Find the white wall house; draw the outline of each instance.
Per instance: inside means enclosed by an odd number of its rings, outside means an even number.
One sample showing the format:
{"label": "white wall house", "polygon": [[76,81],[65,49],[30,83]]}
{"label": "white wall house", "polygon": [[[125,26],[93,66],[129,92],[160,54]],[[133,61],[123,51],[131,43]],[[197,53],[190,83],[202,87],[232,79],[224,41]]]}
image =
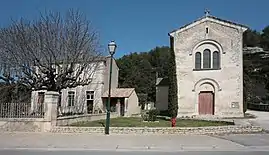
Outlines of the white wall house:
{"label": "white wall house", "polygon": [[[83,86],[78,86],[74,88],[69,88],[61,90],[60,99],[59,105],[62,113],[67,113],[71,112],[76,113],[96,113],[104,111],[102,99],[102,95],[108,88],[109,73],[110,57],[103,57],[91,63],[90,62],[88,69],[84,69],[84,74],[91,73],[87,76],[84,75],[84,78],[91,78],[91,83],[87,85]],[[47,90],[39,90],[37,91],[33,91],[31,101],[33,110],[37,110],[38,104],[43,102],[44,94]],[[119,69],[114,59],[113,58],[112,75],[112,81],[111,88],[118,88],[118,75]]]}
{"label": "white wall house", "polygon": [[[206,14],[205,16],[195,21],[169,33],[171,45],[171,47],[175,54],[176,71],[178,92],[178,117],[186,116],[207,117],[244,117],[243,106],[243,32],[247,30],[246,26],[222,19]],[[159,92],[159,94],[163,94],[163,92]]]}
{"label": "white wall house", "polygon": [[[58,110],[60,115],[69,114],[67,113],[85,114],[102,113],[106,111],[107,95],[103,94],[107,94],[109,85],[109,77],[110,61],[110,57],[103,57],[91,63],[90,63],[88,68],[84,70],[81,78],[91,78],[90,84],[82,86],[78,86],[74,88],[69,88],[61,90],[58,107],[59,106]],[[117,65],[115,60],[113,58],[112,66],[111,87],[112,91],[111,102],[111,112],[118,112],[122,116],[129,116],[132,114],[140,112],[139,108],[140,109],[137,96],[135,92],[134,88],[118,88],[118,81],[119,69]],[[32,91],[31,104],[33,112],[39,112],[41,107],[45,108],[44,101],[44,95],[47,90],[40,90],[36,91]],[[124,107],[124,110],[114,111],[113,107],[120,104],[121,108]]]}
{"label": "white wall house", "polygon": [[[134,114],[139,114],[141,109],[139,105],[138,97],[136,93],[134,88],[115,88],[111,90],[111,103],[110,101],[111,108],[111,112],[116,112],[121,116],[126,116],[128,117],[133,115]],[[102,97],[105,104],[107,102],[108,92],[107,90],[103,95]]]}
{"label": "white wall house", "polygon": [[169,87],[169,83],[168,78],[157,78],[156,85],[156,102],[155,106],[157,110],[163,111],[168,110],[168,97]]}

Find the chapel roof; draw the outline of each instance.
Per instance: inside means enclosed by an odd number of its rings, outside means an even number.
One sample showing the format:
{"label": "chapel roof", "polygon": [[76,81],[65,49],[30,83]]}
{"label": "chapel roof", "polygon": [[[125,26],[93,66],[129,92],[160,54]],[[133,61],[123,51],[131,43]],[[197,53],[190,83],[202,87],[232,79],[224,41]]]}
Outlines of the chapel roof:
{"label": "chapel roof", "polygon": [[248,29],[248,27],[242,24],[228,20],[223,19],[207,14],[204,16],[202,16],[202,17],[195,20],[189,23],[184,25],[184,26],[179,27],[179,28],[174,30],[169,33],[170,36],[170,34],[183,29],[189,27],[187,26],[195,25],[195,23],[199,23],[197,22],[204,20],[208,20],[222,22],[226,24],[228,24],[241,27],[247,29]]}

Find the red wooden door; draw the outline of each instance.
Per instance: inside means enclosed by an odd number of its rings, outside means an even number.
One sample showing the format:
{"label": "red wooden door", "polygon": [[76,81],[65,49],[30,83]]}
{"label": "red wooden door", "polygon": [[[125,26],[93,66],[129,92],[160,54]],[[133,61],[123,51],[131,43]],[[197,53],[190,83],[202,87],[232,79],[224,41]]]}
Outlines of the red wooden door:
{"label": "red wooden door", "polygon": [[214,100],[213,93],[211,92],[201,92],[199,95],[199,114],[202,115],[213,115],[214,113]]}

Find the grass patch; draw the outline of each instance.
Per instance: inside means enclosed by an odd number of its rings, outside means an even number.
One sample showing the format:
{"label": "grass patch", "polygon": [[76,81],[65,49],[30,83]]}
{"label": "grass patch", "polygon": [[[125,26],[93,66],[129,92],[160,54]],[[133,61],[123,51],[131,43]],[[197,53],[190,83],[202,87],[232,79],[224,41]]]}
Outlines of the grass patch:
{"label": "grass patch", "polygon": [[[143,120],[141,118],[137,117],[130,117],[128,118],[124,117],[121,117],[117,118],[112,118],[110,122],[110,126],[113,127],[171,127],[171,123],[170,120],[161,119],[157,119],[157,122],[143,122]],[[218,126],[233,125],[235,124],[231,122],[215,121],[197,120],[185,119],[178,119],[176,123],[176,126],[179,127],[195,127],[214,126]],[[91,127],[104,127],[105,125],[105,120],[97,120],[99,121],[94,121],[80,122],[74,123],[69,126]]]}

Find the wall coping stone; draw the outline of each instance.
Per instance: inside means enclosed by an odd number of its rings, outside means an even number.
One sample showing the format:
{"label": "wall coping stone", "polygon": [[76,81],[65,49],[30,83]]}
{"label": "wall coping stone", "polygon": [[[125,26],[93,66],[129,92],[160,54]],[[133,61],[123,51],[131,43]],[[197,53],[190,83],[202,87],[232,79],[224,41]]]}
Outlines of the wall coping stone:
{"label": "wall coping stone", "polygon": [[0,121],[4,121],[17,122],[24,122],[22,121],[29,122],[45,122],[47,121],[43,118],[0,118]]}
{"label": "wall coping stone", "polygon": [[48,91],[44,94],[49,95],[58,95],[60,94],[56,91]]}

